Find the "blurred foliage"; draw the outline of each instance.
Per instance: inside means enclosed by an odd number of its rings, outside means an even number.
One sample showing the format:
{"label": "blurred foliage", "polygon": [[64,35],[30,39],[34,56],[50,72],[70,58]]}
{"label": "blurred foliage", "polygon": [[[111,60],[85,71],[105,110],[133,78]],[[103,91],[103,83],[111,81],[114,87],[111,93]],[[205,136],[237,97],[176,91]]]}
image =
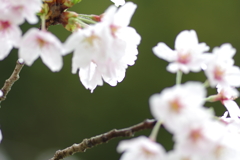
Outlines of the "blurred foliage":
{"label": "blurred foliage", "polygon": [[[239,52],[240,48],[240,21],[239,17],[240,13],[240,1],[234,0],[230,1],[222,0],[203,0],[199,1],[189,0],[133,0],[138,6],[137,10],[132,19],[131,24],[143,38],[139,47],[139,54],[135,65],[128,68],[125,79],[114,88],[105,83],[102,87],[97,87],[92,94],[81,85],[78,75],[71,74],[71,54],[64,57],[64,67],[59,73],[53,73],[38,59],[31,67],[25,66],[20,74],[21,78],[16,83],[13,87],[6,100],[1,104],[0,115],[0,123],[4,138],[1,144],[1,148],[4,148],[4,153],[8,155],[12,160],[39,160],[38,156],[46,152],[52,151],[49,158],[53,155],[55,150],[62,149],[76,143],[81,142],[84,138],[88,138],[108,131],[115,128],[125,128],[140,122],[147,118],[152,118],[149,110],[148,101],[149,97],[153,94],[161,91],[163,88],[172,86],[175,82],[175,75],[171,74],[166,71],[167,62],[157,58],[152,52],[152,48],[159,42],[164,42],[173,49],[175,38],[180,31],[192,29],[196,30],[200,42],[206,42],[212,48],[227,42],[232,44]],[[115,139],[106,144],[101,145],[89,150],[85,153],[79,153],[75,155],[76,159],[92,160],[97,159],[114,160],[119,159],[120,154],[116,153],[116,146],[121,139]],[[110,0],[85,0],[68,10],[70,10],[85,14],[101,14],[112,4]],[[13,50],[10,55],[5,60],[0,62],[0,85],[8,78],[14,69],[17,58],[17,50]],[[158,140],[165,146],[167,150],[171,150],[172,142],[171,135],[162,129],[159,134]],[[56,34],[63,43],[70,34],[61,26],[50,26],[50,31]],[[196,80],[203,82],[205,81],[204,73],[191,73],[188,75],[183,75],[183,81]],[[222,115],[225,109],[220,103],[207,103],[206,106],[213,106],[216,111],[217,115]],[[240,65],[240,54],[236,53],[235,60],[236,65]],[[27,23],[21,26],[24,32],[31,26]],[[144,134],[149,135],[151,131],[147,130],[136,134],[136,136]],[[215,89],[209,89],[209,94],[216,93]]]}

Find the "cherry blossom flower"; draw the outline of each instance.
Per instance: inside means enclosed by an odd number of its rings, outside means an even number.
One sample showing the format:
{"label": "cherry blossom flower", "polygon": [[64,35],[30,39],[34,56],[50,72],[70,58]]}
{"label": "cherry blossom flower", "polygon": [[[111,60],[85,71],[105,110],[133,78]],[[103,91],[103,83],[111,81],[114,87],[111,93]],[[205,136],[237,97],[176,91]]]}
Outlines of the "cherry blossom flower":
{"label": "cherry blossom flower", "polygon": [[202,54],[210,49],[209,48],[205,43],[199,43],[198,40],[196,32],[194,30],[190,30],[190,31],[185,30],[185,31],[180,32],[175,41],[175,50],[170,49],[165,43],[161,42],[156,45],[153,49],[154,54],[160,58],[170,62],[170,63],[167,67],[168,72],[176,73],[177,71],[181,71],[185,73],[189,73],[189,71],[195,72],[199,72],[201,70],[201,66],[205,61],[209,55],[207,54]]}
{"label": "cherry blossom flower", "polygon": [[10,17],[11,21],[13,21],[17,24],[21,24],[23,23],[25,19],[31,24],[34,24],[38,22],[38,17],[37,19],[36,13],[40,11],[41,10],[42,2],[41,0],[7,0],[9,1],[4,0],[0,0],[2,7],[0,7],[1,11],[1,14],[7,15]]}
{"label": "cherry blossom flower", "polygon": [[227,86],[239,87],[240,85],[240,81],[239,83],[240,77],[240,71],[239,67],[231,65],[228,63],[223,63],[219,61],[214,61],[208,65],[206,71],[205,69],[205,73],[208,78],[209,82],[212,87],[216,87],[216,85]]}
{"label": "cherry blossom flower", "polygon": [[118,152],[124,152],[120,159],[121,160],[131,160],[135,159],[140,160],[165,160],[166,154],[166,152],[164,148],[159,144],[146,137],[142,136],[141,137],[133,138],[135,139],[121,141],[118,146],[117,149]]}
{"label": "cherry blossom flower", "polygon": [[118,7],[120,5],[124,5],[125,4],[125,0],[110,0]]}
{"label": "cherry blossom flower", "polygon": [[36,59],[40,56],[44,64],[48,66],[50,70],[54,72],[59,71],[62,67],[63,63],[62,58],[63,53],[63,49],[62,45],[60,41],[56,36],[49,32],[40,30],[36,28],[31,28],[31,29],[27,31],[20,42],[19,49],[19,57],[22,58],[27,65],[31,66]]}
{"label": "cherry blossom flower", "polygon": [[230,86],[235,87],[239,87],[240,85],[240,68],[236,66],[232,65],[234,64],[234,60],[232,58],[236,51],[230,44],[223,44],[221,47],[213,49],[213,55],[211,59],[212,60],[209,60],[207,64],[207,68],[205,69],[205,73],[208,79],[210,84],[212,87],[216,87],[216,85],[221,85],[222,87],[226,87]]}
{"label": "cherry blossom flower", "polygon": [[136,5],[130,2],[129,2],[122,6],[119,10],[114,6],[109,7],[105,13],[102,21],[95,25],[90,26],[86,28],[73,33],[66,41],[65,44],[66,51],[69,52],[74,51],[72,62],[72,72],[76,73],[77,69],[80,69],[79,72],[80,79],[83,84],[85,88],[90,89],[92,93],[97,85],[103,85],[103,80],[112,86],[116,86],[118,82],[120,82],[124,79],[126,70],[129,65],[133,65],[136,59],[136,55],[138,54],[137,46],[140,42],[140,37],[134,29],[128,26],[130,22],[131,17],[136,9]]}
{"label": "cherry blossom flower", "polygon": [[7,20],[7,17],[2,17],[1,13],[0,16],[0,48],[1,46],[0,55],[0,60],[2,60],[6,57],[7,57],[13,47],[18,45],[22,33],[20,28],[16,25],[11,22],[12,21]]}
{"label": "cherry blossom flower", "polygon": [[[151,96],[149,101],[150,105],[150,109],[153,116],[155,119],[163,121],[164,126],[171,132],[177,132],[175,131],[181,129],[181,125],[183,124],[191,118],[194,118],[196,114],[200,114],[201,113],[205,114],[205,112],[202,107],[204,103],[204,99],[206,95],[206,92],[202,84],[197,82],[189,82],[185,84],[173,86],[174,87],[164,89],[160,94],[155,94]],[[206,113],[206,117],[209,117],[207,111]]]}
{"label": "cherry blossom flower", "polygon": [[174,134],[175,145],[174,148],[178,150],[184,155],[196,155],[199,157],[207,157],[214,152],[219,144],[218,142],[221,140],[225,133],[226,132],[225,127],[221,122],[214,120],[210,118],[203,118],[203,117],[196,114],[194,118],[190,119],[182,126],[182,130]]}

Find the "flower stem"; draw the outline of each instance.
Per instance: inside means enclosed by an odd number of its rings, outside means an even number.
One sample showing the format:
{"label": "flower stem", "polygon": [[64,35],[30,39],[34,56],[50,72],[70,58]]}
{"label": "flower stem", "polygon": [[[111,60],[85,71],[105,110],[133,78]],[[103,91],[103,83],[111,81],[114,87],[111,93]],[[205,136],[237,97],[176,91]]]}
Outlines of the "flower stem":
{"label": "flower stem", "polygon": [[41,30],[46,30],[45,23],[45,16],[43,14],[41,17]]}
{"label": "flower stem", "polygon": [[90,19],[87,19],[79,16],[78,19],[82,21],[83,22],[87,23],[88,24],[96,24],[97,22]]}
{"label": "flower stem", "polygon": [[179,70],[177,73],[176,78],[176,83],[177,85],[181,84],[182,75],[182,71]]}
{"label": "flower stem", "polygon": [[205,88],[207,88],[211,85],[210,84],[208,80],[206,80],[203,85],[204,85]]}
{"label": "flower stem", "polygon": [[162,123],[163,122],[159,120],[159,122],[158,120],[154,127],[149,137],[151,140],[156,141],[158,132],[159,132],[160,127]]}

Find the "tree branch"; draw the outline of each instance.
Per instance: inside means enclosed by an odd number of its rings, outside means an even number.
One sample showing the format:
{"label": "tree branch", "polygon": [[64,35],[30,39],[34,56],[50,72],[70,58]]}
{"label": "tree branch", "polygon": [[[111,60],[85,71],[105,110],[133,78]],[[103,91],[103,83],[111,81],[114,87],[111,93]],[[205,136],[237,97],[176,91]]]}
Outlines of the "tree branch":
{"label": "tree branch", "polygon": [[20,78],[19,74],[21,70],[24,65],[24,63],[22,59],[18,59],[16,63],[15,69],[14,70],[11,76],[5,81],[4,85],[1,90],[3,95],[0,98],[0,103],[5,100],[7,95],[11,89],[11,88],[16,81]]}
{"label": "tree branch", "polygon": [[136,125],[132,126],[131,127],[117,130],[118,129],[114,129],[106,133],[93,137],[89,139],[84,139],[81,143],[77,144],[74,144],[71,146],[62,150],[57,150],[53,158],[49,159],[50,160],[59,160],[78,152],[85,152],[86,150],[94,147],[101,144],[106,143],[110,140],[119,137],[130,137],[134,136],[134,133],[143,130],[148,129],[152,129],[156,123],[158,121],[154,120],[148,120],[148,119]]}

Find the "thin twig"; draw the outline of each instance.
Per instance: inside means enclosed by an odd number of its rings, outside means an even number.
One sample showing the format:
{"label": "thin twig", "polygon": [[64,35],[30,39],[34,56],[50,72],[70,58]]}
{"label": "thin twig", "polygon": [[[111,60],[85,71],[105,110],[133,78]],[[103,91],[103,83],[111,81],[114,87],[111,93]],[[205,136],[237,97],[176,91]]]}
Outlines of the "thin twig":
{"label": "thin twig", "polygon": [[3,95],[0,98],[0,103],[5,100],[7,95],[11,89],[11,88],[16,81],[20,78],[19,74],[21,70],[24,65],[24,63],[22,59],[18,59],[16,63],[15,69],[14,70],[11,76],[5,81],[4,85],[1,90]]}
{"label": "thin twig", "polygon": [[156,120],[146,120],[136,125],[132,126],[128,128],[120,129],[121,130],[114,129],[106,133],[93,137],[89,139],[84,139],[81,143],[77,144],[74,144],[71,146],[62,150],[57,150],[53,158],[49,159],[50,160],[59,160],[78,152],[84,152],[88,149],[92,148],[100,144],[105,143],[114,138],[121,137],[133,137],[135,132],[147,129],[152,129],[156,123]]}

